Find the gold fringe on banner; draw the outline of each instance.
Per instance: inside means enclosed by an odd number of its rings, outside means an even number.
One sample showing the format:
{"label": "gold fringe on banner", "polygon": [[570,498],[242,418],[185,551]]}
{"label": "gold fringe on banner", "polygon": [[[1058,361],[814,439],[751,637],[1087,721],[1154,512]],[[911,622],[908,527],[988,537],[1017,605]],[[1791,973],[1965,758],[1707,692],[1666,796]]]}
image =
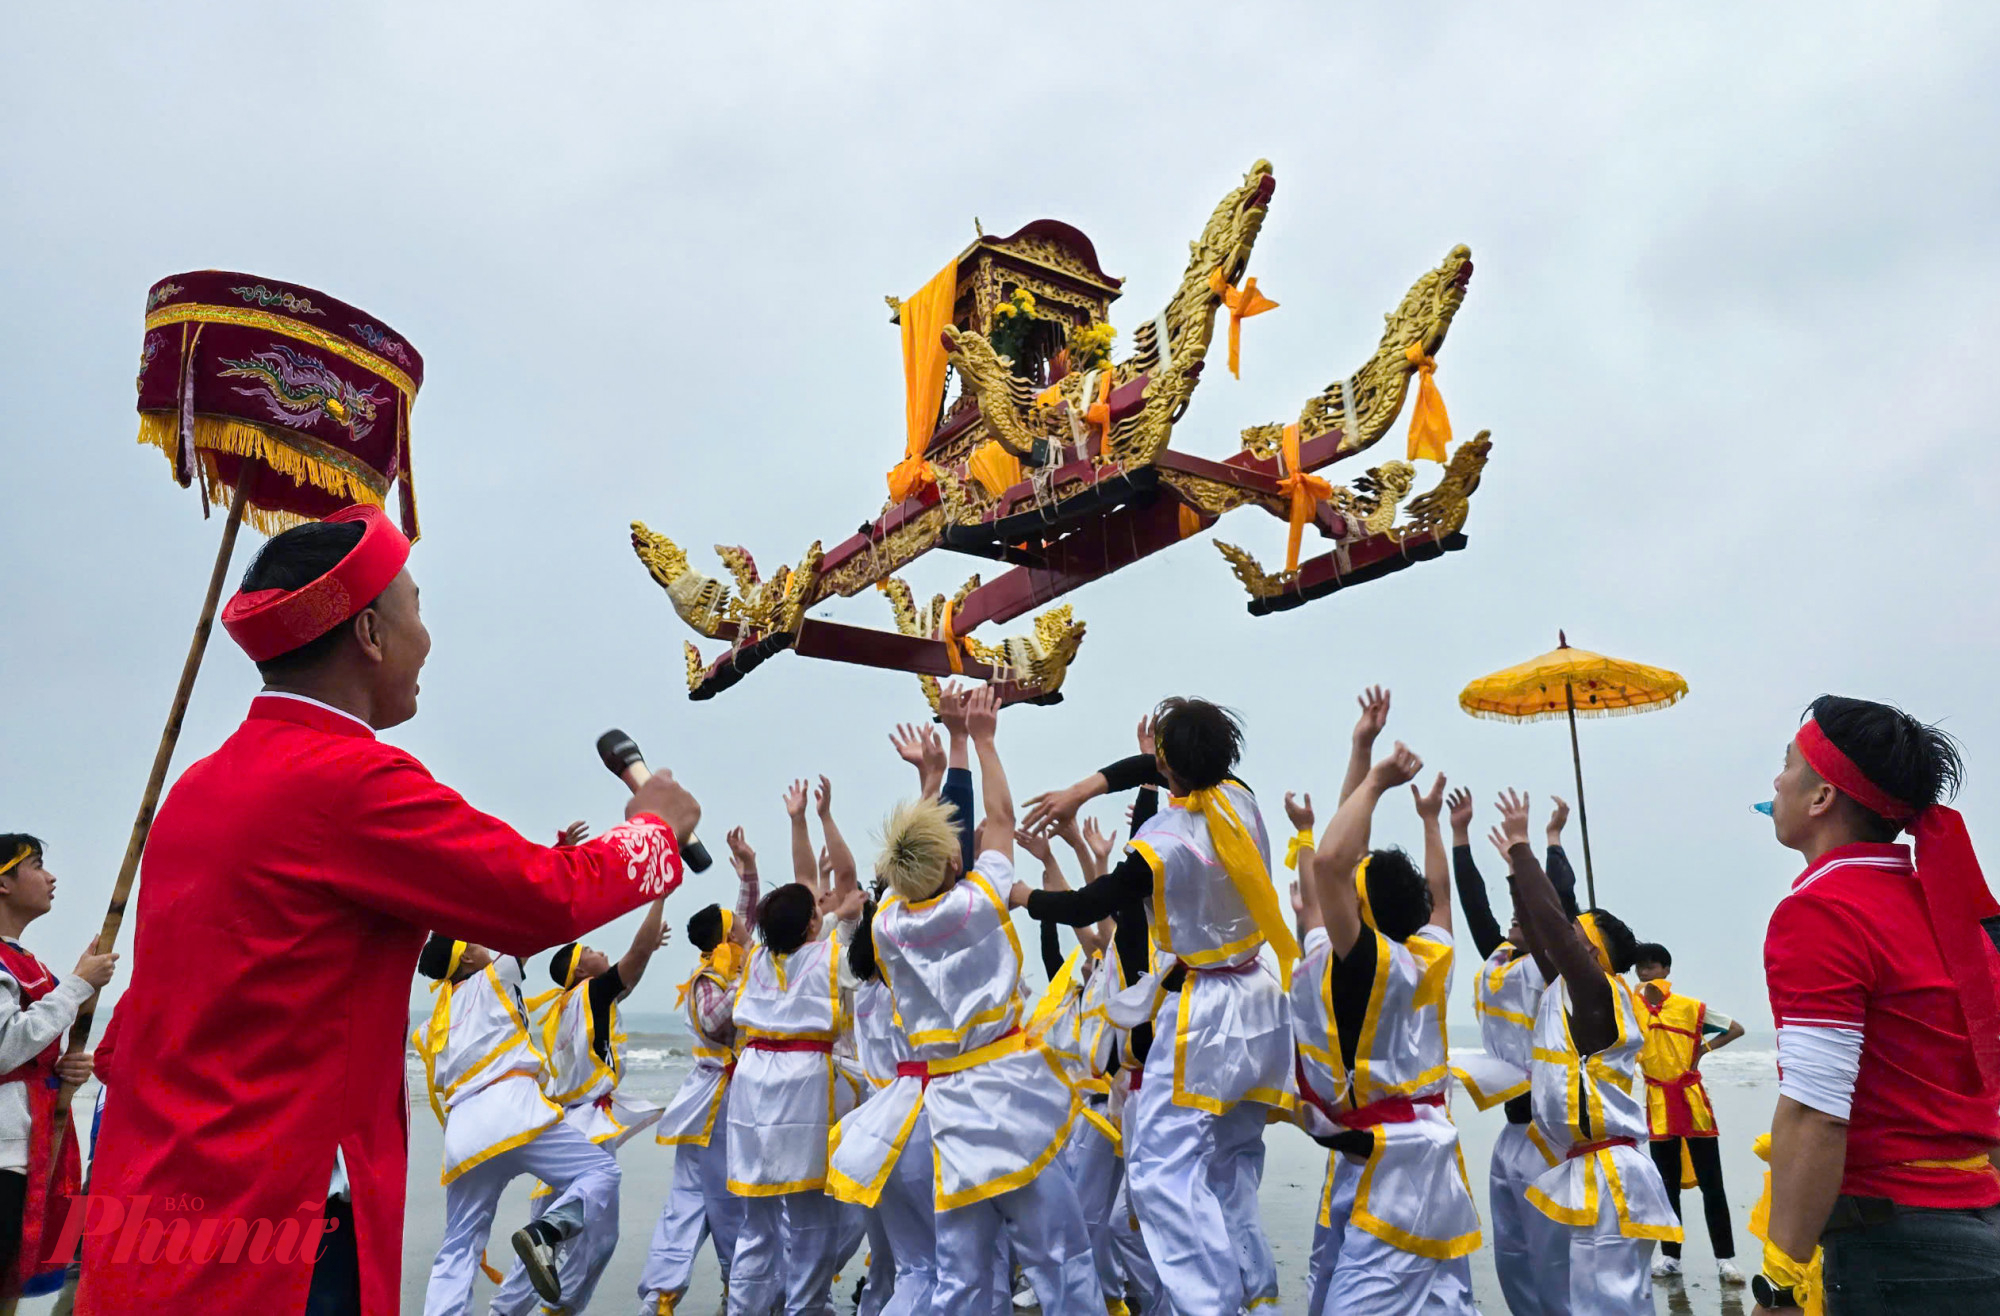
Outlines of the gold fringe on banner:
{"label": "gold fringe on banner", "polygon": [[[230,418],[197,415],[194,419],[194,445],[202,457],[203,494],[212,508],[228,503],[232,485],[217,474],[214,454],[221,453],[252,459],[300,484],[307,484],[350,502],[383,506],[388,484],[365,465],[331,447],[291,433],[280,434],[254,423]],[[160,449],[172,463],[178,445],[179,417],[175,412],[143,412],[137,442]],[[272,534],[314,518],[261,506],[253,501],[245,509],[245,520],[264,534]]]}

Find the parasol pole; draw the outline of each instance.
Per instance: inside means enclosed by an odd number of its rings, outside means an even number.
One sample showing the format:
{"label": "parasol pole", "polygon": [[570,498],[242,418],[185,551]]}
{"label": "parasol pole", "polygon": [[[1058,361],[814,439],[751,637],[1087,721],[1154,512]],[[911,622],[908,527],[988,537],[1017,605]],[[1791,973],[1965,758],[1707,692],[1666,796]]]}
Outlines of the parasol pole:
{"label": "parasol pole", "polygon": [[1585,799],[1572,684],[1565,681],[1565,693],[1576,783],[1578,815],[1581,828],[1586,869],[1587,908],[1596,906],[1594,887],[1594,871],[1592,866]]}
{"label": "parasol pole", "polygon": [[[219,600],[257,468],[253,461],[243,460],[203,604],[172,704],[96,944],[99,954],[110,952],[116,941],[164,783],[211,631]],[[91,1036],[96,998],[95,994],[80,1009],[69,1035],[68,1054],[80,1053]],[[61,1145],[75,1088],[65,1083],[60,1093],[54,1117],[55,1147]]]}

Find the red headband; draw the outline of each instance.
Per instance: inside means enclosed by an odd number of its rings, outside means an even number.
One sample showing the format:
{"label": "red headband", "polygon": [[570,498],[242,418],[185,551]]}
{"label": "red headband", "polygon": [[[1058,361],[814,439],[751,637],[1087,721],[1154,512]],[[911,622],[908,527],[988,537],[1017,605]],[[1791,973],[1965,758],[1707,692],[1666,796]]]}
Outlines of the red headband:
{"label": "red headband", "polygon": [[363,536],[347,556],[323,576],[296,590],[269,589],[233,595],[220,618],[230,636],[254,662],[264,662],[316,639],[358,614],[377,598],[403,568],[410,551],[410,543],[378,506],[357,503],[326,518],[324,523],[362,522]]}
{"label": "red headband", "polygon": [[1918,807],[1897,799],[1871,782],[1849,757],[1834,745],[1813,719],[1802,724],[1794,740],[1806,761],[1820,777],[1865,808],[1891,821],[1906,824],[1916,819],[1922,811]]}

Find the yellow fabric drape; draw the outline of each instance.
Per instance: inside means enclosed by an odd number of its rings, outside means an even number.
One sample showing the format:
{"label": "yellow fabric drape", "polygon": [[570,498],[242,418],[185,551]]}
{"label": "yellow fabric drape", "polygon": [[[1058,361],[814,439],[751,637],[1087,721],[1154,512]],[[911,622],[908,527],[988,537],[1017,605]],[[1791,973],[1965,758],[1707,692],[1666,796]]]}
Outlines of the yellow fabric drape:
{"label": "yellow fabric drape", "polygon": [[1301,853],[1314,850],[1314,835],[1310,829],[1300,829],[1289,841],[1284,862],[1287,869],[1297,870]]}
{"label": "yellow fabric drape", "polygon": [[887,473],[891,499],[901,502],[935,481],[923,456],[934,431],[943,394],[947,361],[941,333],[951,323],[956,294],[957,264],[955,260],[943,268],[913,296],[900,304],[899,315],[906,390],[906,457]]}
{"label": "yellow fabric drape", "polygon": [[1216,857],[1258,925],[1259,931],[1278,957],[1282,984],[1289,990],[1293,965],[1302,951],[1284,917],[1276,890],[1254,839],[1219,787],[1194,790],[1184,801],[1184,807],[1200,812],[1206,822]]}
{"label": "yellow fabric drape", "polygon": [[676,1002],[676,1009],[684,1003],[695,982],[706,972],[712,970],[721,976],[725,984],[733,983],[741,969],[744,958],[744,948],[732,939],[735,912],[725,908],[720,910],[722,926],[721,938],[713,948],[703,953],[695,970],[688,979],[678,987]]}
{"label": "yellow fabric drape", "polygon": [[953,675],[962,675],[964,670],[961,644],[953,629],[953,603],[947,600],[942,610],[939,624],[940,638],[946,647],[949,666]]}
{"label": "yellow fabric drape", "polygon": [[988,440],[975,450],[968,461],[968,472],[990,495],[997,497],[1022,479],[1021,461],[994,440]]}
{"label": "yellow fabric drape", "polygon": [[1424,459],[1444,463],[1452,435],[1448,414],[1434,380],[1436,360],[1422,351],[1421,344],[1413,343],[1406,350],[1406,359],[1415,366],[1419,376],[1418,394],[1412,410],[1408,439],[1408,460]]}
{"label": "yellow fabric drape", "polygon": [[1031,1045],[1040,1045],[1071,990],[1082,954],[1081,947],[1071,953],[1033,1010],[1026,1024],[1026,1031]]}
{"label": "yellow fabric drape", "polygon": [[[426,1063],[427,1076],[434,1077],[436,1060],[441,1056],[448,1039],[450,1006],[454,976],[462,961],[468,943],[454,939],[443,976],[430,987],[436,998],[430,1019],[414,1039],[419,1045],[419,1053]],[[441,1125],[445,1114],[432,1081],[427,1086],[430,1103]]]}
{"label": "yellow fabric drape", "polygon": [[1086,408],[1084,419],[1087,424],[1097,429],[1102,443],[1108,444],[1112,422],[1111,400],[1114,372],[1108,364],[1099,373],[1100,388],[1099,397]]}
{"label": "yellow fabric drape", "polygon": [[1230,313],[1228,336],[1228,366],[1233,377],[1240,377],[1240,325],[1242,320],[1276,308],[1279,304],[1260,293],[1255,277],[1247,279],[1240,289],[1228,283],[1221,269],[1217,268],[1209,275],[1209,285],[1213,293],[1220,298]]}
{"label": "yellow fabric drape", "polygon": [[1297,571],[1301,551],[1303,530],[1312,520],[1318,502],[1331,497],[1332,487],[1329,481],[1303,470],[1300,458],[1299,426],[1295,423],[1285,426],[1281,449],[1281,465],[1285,473],[1279,482],[1280,489],[1290,498],[1289,530],[1286,565],[1287,572]]}

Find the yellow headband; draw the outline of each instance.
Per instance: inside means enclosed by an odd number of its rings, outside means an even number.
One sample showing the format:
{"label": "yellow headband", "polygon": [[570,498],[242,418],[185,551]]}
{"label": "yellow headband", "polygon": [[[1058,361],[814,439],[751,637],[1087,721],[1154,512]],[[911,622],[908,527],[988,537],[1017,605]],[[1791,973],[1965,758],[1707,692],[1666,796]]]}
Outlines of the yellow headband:
{"label": "yellow headband", "polygon": [[694,983],[704,972],[712,970],[721,976],[725,982],[733,981],[742,967],[743,948],[732,939],[735,918],[732,910],[724,908],[719,910],[722,926],[722,934],[715,946],[703,953],[692,975],[680,987],[677,994],[677,1006],[683,1002]]}
{"label": "yellow headband", "polygon": [[0,875],[4,875],[12,870],[36,853],[35,847],[23,841],[13,857],[0,864]]}
{"label": "yellow headband", "polygon": [[441,980],[449,985],[461,964],[464,954],[468,947],[466,942],[459,940],[454,940],[445,970]]}
{"label": "yellow headband", "polygon": [[1363,924],[1372,931],[1379,931],[1373,914],[1368,892],[1367,877],[1372,855],[1365,855],[1356,866],[1354,877],[1360,917]]}
{"label": "yellow headband", "polygon": [[1607,973],[1613,973],[1612,961],[1605,941],[1594,916],[1588,912],[1578,916],[1577,922],[1593,949],[1602,969]]}
{"label": "yellow headband", "polygon": [[566,991],[575,984],[576,973],[585,948],[578,942],[573,948],[570,965],[566,968],[564,981],[562,985]]}

